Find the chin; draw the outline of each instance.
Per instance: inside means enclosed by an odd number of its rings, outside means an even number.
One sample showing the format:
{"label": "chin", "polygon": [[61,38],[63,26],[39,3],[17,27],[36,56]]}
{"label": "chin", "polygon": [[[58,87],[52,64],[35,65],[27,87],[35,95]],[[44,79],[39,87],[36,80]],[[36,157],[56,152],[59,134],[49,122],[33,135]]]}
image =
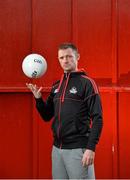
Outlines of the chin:
{"label": "chin", "polygon": [[69,69],[64,69],[65,72],[71,72],[73,70]]}

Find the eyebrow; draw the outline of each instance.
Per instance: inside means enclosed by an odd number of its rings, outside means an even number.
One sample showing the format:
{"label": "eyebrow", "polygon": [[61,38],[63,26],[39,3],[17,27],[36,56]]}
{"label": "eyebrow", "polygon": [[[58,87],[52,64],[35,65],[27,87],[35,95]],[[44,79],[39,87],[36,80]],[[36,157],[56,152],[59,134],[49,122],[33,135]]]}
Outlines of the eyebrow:
{"label": "eyebrow", "polygon": [[73,57],[73,55],[67,55],[58,57],[60,59],[64,58],[65,57]]}

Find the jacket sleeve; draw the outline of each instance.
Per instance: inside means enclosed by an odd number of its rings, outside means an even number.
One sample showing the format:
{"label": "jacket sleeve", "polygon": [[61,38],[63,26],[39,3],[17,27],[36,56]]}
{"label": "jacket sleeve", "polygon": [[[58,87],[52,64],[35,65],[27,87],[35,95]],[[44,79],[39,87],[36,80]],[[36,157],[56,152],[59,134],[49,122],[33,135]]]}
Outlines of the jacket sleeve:
{"label": "jacket sleeve", "polygon": [[89,112],[91,120],[92,120],[92,124],[89,137],[88,141],[87,148],[88,149],[95,151],[96,145],[98,143],[101,133],[103,125],[102,108],[101,101],[97,86],[96,85],[94,81],[92,82],[94,83],[90,82],[88,86],[89,86],[88,90],[87,91],[87,95],[86,100],[87,108]]}
{"label": "jacket sleeve", "polygon": [[48,121],[52,119],[50,118],[52,118],[54,114],[54,110],[53,97],[54,96],[52,92],[51,90],[51,92],[46,101],[46,103],[42,98],[36,99],[35,98],[36,102],[36,107],[40,115],[44,121]]}

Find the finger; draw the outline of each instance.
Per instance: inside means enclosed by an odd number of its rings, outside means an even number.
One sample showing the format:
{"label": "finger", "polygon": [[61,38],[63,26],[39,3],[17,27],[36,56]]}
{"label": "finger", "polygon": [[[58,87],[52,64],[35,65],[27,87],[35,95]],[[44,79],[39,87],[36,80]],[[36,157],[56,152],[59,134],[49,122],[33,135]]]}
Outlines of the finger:
{"label": "finger", "polygon": [[29,83],[30,84],[26,84],[29,89],[33,92],[35,91],[34,86],[33,84]]}
{"label": "finger", "polygon": [[82,164],[84,168],[86,164],[86,159],[84,158],[82,158]]}
{"label": "finger", "polygon": [[34,86],[33,86],[36,91],[37,88],[36,83]]}
{"label": "finger", "polygon": [[26,83],[26,85],[30,90],[30,85],[32,84]]}
{"label": "finger", "polygon": [[31,84],[29,84],[29,88],[32,92],[34,90],[33,87],[33,85]]}
{"label": "finger", "polygon": [[93,163],[93,159],[89,159],[87,163],[87,165],[92,165]]}
{"label": "finger", "polygon": [[37,85],[35,85],[37,84],[33,85],[33,89],[38,92],[39,89]]}
{"label": "finger", "polygon": [[27,86],[31,86],[33,84],[29,83],[26,83]]}
{"label": "finger", "polygon": [[30,83],[30,88],[31,88],[33,92],[37,92],[38,90],[38,88],[36,84],[35,85],[31,84]]}
{"label": "finger", "polygon": [[38,91],[36,92],[40,93],[43,88],[44,87],[40,87]]}
{"label": "finger", "polygon": [[90,165],[93,163],[92,159],[88,158],[86,158],[86,157],[82,159],[82,163],[83,167]]}
{"label": "finger", "polygon": [[91,165],[95,162],[93,161],[95,160],[91,159],[89,164]]}
{"label": "finger", "polygon": [[31,87],[34,92],[36,89],[36,85],[31,84]]}
{"label": "finger", "polygon": [[26,83],[26,85],[29,89],[29,83]]}
{"label": "finger", "polygon": [[86,163],[84,161],[82,165],[83,165],[84,168],[86,165]]}

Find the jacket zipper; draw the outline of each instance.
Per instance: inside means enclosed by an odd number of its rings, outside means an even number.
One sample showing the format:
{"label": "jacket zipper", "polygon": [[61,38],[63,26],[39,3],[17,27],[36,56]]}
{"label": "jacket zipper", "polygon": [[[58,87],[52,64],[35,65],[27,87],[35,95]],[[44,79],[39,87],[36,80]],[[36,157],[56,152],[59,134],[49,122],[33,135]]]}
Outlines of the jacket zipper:
{"label": "jacket zipper", "polygon": [[[69,74],[68,73],[68,77],[66,73],[66,78],[63,89],[61,93],[60,100],[59,109],[58,116],[59,122],[58,133],[58,137],[60,141],[60,137],[61,123],[61,119],[60,115],[61,111],[61,106],[64,101],[65,91],[68,83],[69,77],[68,78]],[[62,139],[60,142],[60,150],[62,147]]]}
{"label": "jacket zipper", "polygon": [[59,109],[58,114],[59,124],[57,132],[58,137],[60,140],[60,135],[61,123],[60,115],[61,107],[61,99],[60,97]]}

